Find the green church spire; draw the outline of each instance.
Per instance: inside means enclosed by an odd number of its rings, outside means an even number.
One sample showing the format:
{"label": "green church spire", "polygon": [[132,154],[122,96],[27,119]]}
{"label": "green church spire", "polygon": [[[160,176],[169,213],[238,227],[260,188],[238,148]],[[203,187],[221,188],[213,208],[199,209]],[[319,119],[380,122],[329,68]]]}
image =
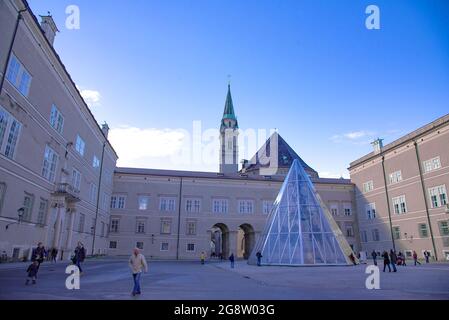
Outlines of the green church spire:
{"label": "green church spire", "polygon": [[223,116],[223,119],[231,119],[236,120],[231,93],[230,86],[230,84],[228,84],[228,90],[225,105]]}

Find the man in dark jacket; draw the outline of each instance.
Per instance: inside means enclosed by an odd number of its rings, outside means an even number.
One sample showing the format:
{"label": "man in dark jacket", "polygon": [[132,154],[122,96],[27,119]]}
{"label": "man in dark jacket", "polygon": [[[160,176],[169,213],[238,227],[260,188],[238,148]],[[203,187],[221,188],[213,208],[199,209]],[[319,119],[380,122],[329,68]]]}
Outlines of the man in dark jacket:
{"label": "man in dark jacket", "polygon": [[382,256],[384,260],[384,266],[383,271],[384,273],[386,268],[388,265],[389,272],[391,272],[390,261],[389,256],[387,251],[384,251],[382,255]]}
{"label": "man in dark jacket", "polygon": [[397,272],[396,266],[397,260],[397,256],[394,250],[391,249],[390,252],[390,261],[393,268],[393,271],[396,272]]}
{"label": "man in dark jacket", "polygon": [[232,252],[229,258],[229,259],[231,263],[231,268],[234,268],[234,262],[235,260],[234,255]]}
{"label": "man in dark jacket", "polygon": [[34,262],[36,261],[37,263],[37,267],[36,276],[39,269],[40,265],[44,260],[44,259],[47,254],[42,242],[39,242],[36,248],[33,249],[32,254],[31,260]]}
{"label": "man in dark jacket", "polygon": [[374,265],[377,266],[377,254],[374,249],[371,254],[372,256]]}
{"label": "man in dark jacket", "polygon": [[260,266],[261,266],[261,258],[263,257],[260,251],[259,250],[256,254],[257,260],[257,265]]}
{"label": "man in dark jacket", "polygon": [[76,264],[79,269],[80,274],[83,272],[81,267],[81,263],[84,262],[85,256],[86,255],[85,250],[82,243],[80,242],[78,242],[78,246],[76,247],[75,252],[73,259],[74,264]]}

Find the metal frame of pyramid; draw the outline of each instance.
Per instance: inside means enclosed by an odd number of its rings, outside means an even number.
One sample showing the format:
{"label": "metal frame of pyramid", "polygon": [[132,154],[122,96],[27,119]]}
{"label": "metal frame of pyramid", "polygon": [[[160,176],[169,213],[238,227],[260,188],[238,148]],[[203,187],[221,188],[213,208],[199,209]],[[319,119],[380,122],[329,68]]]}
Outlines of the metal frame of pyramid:
{"label": "metal frame of pyramid", "polygon": [[317,193],[309,177],[298,160],[294,160],[276,199],[272,210],[269,215],[265,229],[256,244],[248,262],[250,264],[256,264],[256,252],[262,252],[262,265],[282,265],[293,266],[316,265],[347,265],[352,264],[348,256],[353,252],[335,221]]}

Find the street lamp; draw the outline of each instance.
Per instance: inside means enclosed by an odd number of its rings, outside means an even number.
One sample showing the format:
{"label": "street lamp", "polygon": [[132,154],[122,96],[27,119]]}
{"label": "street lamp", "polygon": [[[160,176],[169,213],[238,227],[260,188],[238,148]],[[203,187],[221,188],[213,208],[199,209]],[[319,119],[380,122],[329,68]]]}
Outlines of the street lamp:
{"label": "street lamp", "polygon": [[23,207],[22,207],[17,210],[18,216],[18,220],[17,222],[13,222],[5,226],[6,230],[8,230],[9,226],[13,224],[20,224],[22,218],[25,210]]}

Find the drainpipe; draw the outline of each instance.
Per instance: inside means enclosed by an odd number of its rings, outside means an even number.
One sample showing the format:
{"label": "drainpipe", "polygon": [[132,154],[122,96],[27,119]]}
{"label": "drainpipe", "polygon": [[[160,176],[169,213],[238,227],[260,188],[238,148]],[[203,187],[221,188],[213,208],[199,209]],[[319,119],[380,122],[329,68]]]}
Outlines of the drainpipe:
{"label": "drainpipe", "polygon": [[2,72],[2,74],[0,82],[0,95],[1,95],[7,70],[11,55],[17,32],[20,21],[22,18],[22,13],[27,11],[28,10],[28,6],[26,6],[26,8],[19,11],[18,10],[18,15],[16,21],[14,30],[13,34],[8,51],[7,57]]}
{"label": "drainpipe", "polygon": [[99,179],[97,191],[96,210],[95,217],[95,221],[93,233],[92,252],[92,257],[94,254],[94,250],[96,235],[97,224],[99,209],[100,193],[102,180],[102,176],[104,157],[104,155],[106,143],[105,141],[103,144],[101,160],[100,167]]}
{"label": "drainpipe", "polygon": [[396,251],[395,244],[395,242],[393,232],[392,220],[391,215],[391,211],[389,197],[387,180],[386,176],[385,165],[385,157],[386,156],[382,155],[382,166],[383,174],[385,189],[386,198],[388,211],[389,220],[390,230],[392,241],[393,250]]}
{"label": "drainpipe", "polygon": [[181,176],[180,179],[179,196],[178,215],[177,236],[177,241],[176,256],[176,260],[179,260],[179,254],[180,236],[180,232],[181,216],[181,212],[182,196],[182,192],[183,180]]}
{"label": "drainpipe", "polygon": [[422,189],[424,200],[426,212],[427,219],[429,227],[429,229],[431,237],[432,245],[435,257],[435,260],[438,261],[438,257],[434,238],[431,222],[430,218],[429,207],[426,193],[421,163],[418,146],[418,144],[416,140],[414,140],[414,145],[415,149],[416,157],[418,164],[420,178]]}

